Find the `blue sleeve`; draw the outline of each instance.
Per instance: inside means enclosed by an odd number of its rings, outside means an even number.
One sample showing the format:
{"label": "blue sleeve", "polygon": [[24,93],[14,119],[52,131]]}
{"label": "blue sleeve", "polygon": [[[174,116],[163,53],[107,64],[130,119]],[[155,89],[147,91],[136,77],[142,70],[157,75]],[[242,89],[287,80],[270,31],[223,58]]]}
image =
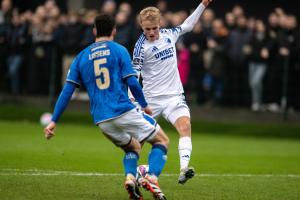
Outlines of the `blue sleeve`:
{"label": "blue sleeve", "polygon": [[72,83],[68,82],[66,82],[66,84],[64,86],[63,90],[62,90],[58,99],[55,106],[54,111],[52,118],[52,121],[57,122],[67,106],[69,102],[76,87],[76,85]]}
{"label": "blue sleeve", "polygon": [[80,58],[79,60],[80,53],[79,56],[76,57],[73,61],[68,72],[66,81],[69,82],[76,84],[76,85],[78,88],[81,84],[81,82],[79,68],[79,62]]}
{"label": "blue sleeve", "polygon": [[136,77],[132,76],[126,79],[128,85],[130,89],[132,94],[134,97],[138,102],[141,106],[143,108],[147,107],[147,105],[148,105],[146,101],[140,85],[138,82]]}
{"label": "blue sleeve", "polygon": [[121,74],[123,79],[124,79],[130,76],[137,76],[136,71],[133,69],[131,61],[131,58],[126,48],[125,50],[125,47],[122,47],[121,50],[120,58]]}

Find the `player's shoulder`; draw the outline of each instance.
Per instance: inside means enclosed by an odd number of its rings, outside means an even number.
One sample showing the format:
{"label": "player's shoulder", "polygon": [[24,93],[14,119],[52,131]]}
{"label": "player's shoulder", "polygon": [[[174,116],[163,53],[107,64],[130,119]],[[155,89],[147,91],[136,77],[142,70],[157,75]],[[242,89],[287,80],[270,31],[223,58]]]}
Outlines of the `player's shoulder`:
{"label": "player's shoulder", "polygon": [[181,32],[182,30],[183,29],[179,26],[171,28],[164,28],[160,29],[160,33],[163,34],[168,34],[166,35],[171,34],[177,34]]}
{"label": "player's shoulder", "polygon": [[134,50],[133,53],[134,56],[137,57],[141,55],[141,53],[143,50],[145,44],[146,38],[144,33],[142,33],[139,38],[135,44]]}
{"label": "player's shoulder", "polygon": [[88,55],[88,50],[89,50],[87,46],[86,48],[82,49],[75,57],[75,58],[72,63],[82,63],[80,62],[84,61],[88,59],[87,53]]}
{"label": "player's shoulder", "polygon": [[111,41],[110,43],[112,51],[114,51],[114,53],[117,53],[122,55],[127,54],[125,55],[129,54],[127,48],[121,44],[117,43],[118,42]]}
{"label": "player's shoulder", "polygon": [[121,44],[117,43],[118,42],[111,41],[110,44],[112,47],[119,49],[122,51],[126,50],[127,51],[126,47]]}
{"label": "player's shoulder", "polygon": [[136,47],[139,46],[140,46],[145,42],[146,38],[145,34],[143,32],[139,37],[136,43]]}

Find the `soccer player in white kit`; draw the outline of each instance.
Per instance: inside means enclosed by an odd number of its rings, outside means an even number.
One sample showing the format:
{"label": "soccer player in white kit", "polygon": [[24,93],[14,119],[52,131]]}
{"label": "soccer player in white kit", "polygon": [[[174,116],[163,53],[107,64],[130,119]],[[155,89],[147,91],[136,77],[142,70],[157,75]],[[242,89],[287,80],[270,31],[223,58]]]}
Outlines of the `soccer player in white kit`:
{"label": "soccer player in white kit", "polygon": [[140,24],[143,30],[143,33],[135,44],[133,55],[133,65],[137,72],[139,72],[143,80],[143,90],[148,103],[153,110],[153,117],[156,118],[162,116],[174,126],[180,135],[178,148],[180,159],[180,173],[178,182],[183,185],[186,181],[194,176],[194,169],[189,167],[189,163],[192,149],[191,134],[190,111],[186,103],[177,65],[177,60],[175,43],[180,36],[185,33],[191,31],[205,9],[212,0],[203,0],[200,4],[188,18],[178,27],[167,29],[160,29],[160,25],[161,15],[159,10],[155,7],[147,7],[140,12]]}

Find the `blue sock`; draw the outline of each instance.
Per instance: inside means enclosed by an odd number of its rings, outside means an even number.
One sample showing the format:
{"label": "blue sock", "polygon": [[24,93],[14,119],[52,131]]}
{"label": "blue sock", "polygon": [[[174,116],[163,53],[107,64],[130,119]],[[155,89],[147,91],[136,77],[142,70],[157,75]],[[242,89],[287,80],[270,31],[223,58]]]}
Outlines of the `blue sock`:
{"label": "blue sock", "polygon": [[149,174],[153,174],[158,177],[161,173],[163,169],[166,162],[167,156],[166,157],[167,151],[166,147],[160,144],[157,144],[152,146],[152,149],[150,153],[148,158],[149,166]]}
{"label": "blue sock", "polygon": [[137,165],[139,157],[139,156],[136,152],[130,151],[132,152],[126,152],[126,153],[123,159],[123,163],[125,171],[125,176],[130,173],[131,174],[135,176],[137,172]]}

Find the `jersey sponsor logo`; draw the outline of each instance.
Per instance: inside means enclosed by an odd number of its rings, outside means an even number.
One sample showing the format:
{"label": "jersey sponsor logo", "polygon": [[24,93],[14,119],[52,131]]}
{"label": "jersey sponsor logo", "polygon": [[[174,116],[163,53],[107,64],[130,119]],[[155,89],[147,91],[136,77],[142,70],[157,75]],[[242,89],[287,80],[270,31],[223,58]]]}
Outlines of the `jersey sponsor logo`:
{"label": "jersey sponsor logo", "polygon": [[174,49],[175,48],[171,47],[166,49],[165,49],[159,52],[154,55],[156,59],[159,59],[164,60],[168,58],[173,57]]}

